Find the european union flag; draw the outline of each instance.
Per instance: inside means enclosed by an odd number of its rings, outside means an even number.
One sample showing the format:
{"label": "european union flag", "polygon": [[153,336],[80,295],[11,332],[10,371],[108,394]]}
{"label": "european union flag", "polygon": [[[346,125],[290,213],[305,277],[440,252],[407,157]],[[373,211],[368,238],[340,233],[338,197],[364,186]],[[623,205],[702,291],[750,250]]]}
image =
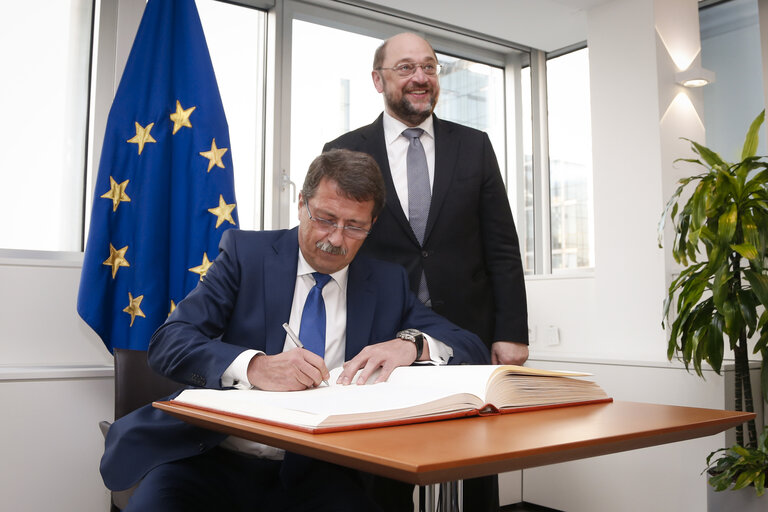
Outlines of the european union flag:
{"label": "european union flag", "polygon": [[109,115],[95,189],[90,227],[78,295],[77,313],[96,331],[111,352],[113,347],[145,350],[152,334],[178,303],[203,277],[217,253],[219,240],[224,230],[238,225],[228,129],[204,34],[194,0],[149,0]]}

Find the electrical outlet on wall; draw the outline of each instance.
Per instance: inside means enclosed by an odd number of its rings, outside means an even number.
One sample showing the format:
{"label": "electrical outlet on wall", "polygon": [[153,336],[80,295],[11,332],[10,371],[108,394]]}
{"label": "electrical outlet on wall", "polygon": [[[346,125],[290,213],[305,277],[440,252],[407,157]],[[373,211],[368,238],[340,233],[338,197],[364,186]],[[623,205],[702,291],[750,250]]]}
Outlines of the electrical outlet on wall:
{"label": "electrical outlet on wall", "polygon": [[555,346],[560,344],[560,338],[558,326],[550,325],[546,327],[546,344],[549,346]]}

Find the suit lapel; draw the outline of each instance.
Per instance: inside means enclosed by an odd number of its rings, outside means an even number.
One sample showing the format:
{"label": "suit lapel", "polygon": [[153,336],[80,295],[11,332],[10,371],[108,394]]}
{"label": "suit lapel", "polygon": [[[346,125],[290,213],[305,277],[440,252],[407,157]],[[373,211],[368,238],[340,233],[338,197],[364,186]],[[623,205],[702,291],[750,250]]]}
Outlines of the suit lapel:
{"label": "suit lapel", "polygon": [[366,260],[357,258],[350,264],[349,269],[347,287],[347,319],[345,353],[345,360],[349,360],[362,350],[370,341],[374,315],[376,308],[376,294],[369,281],[370,269]]}
{"label": "suit lapel", "polygon": [[298,260],[298,238],[297,227],[286,232],[272,244],[271,252],[265,257],[264,268],[264,300],[266,316],[266,353],[272,355],[282,352],[285,338],[282,323],[287,322],[290,316],[295,285]]}
{"label": "suit lapel", "polygon": [[386,191],[386,201],[385,208],[390,212],[401,229],[411,237],[414,243],[418,244],[409,222],[405,214],[394,185],[389,162],[383,126],[383,114],[381,114],[374,123],[369,126],[368,134],[364,133],[363,136],[369,139],[366,144],[366,151],[378,162],[385,183]]}
{"label": "suit lapel", "polygon": [[428,241],[430,233],[438,217],[445,200],[454,176],[459,156],[461,140],[454,136],[452,128],[449,124],[439,120],[437,116],[433,116],[434,122],[435,144],[435,169],[431,203],[424,237],[425,243]]}

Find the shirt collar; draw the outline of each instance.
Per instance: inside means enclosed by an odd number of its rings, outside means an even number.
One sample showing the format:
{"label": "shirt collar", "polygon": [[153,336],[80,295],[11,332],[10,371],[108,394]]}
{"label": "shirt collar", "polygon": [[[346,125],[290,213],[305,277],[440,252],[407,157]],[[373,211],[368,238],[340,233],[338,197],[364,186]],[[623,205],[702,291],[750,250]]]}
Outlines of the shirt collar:
{"label": "shirt collar", "polygon": [[[403,131],[409,127],[399,120],[393,117],[384,110],[383,117],[383,126],[386,144],[390,145],[395,139],[401,135]],[[423,129],[425,133],[434,139],[434,126],[433,117],[431,114],[427,119],[416,127]]]}
{"label": "shirt collar", "polygon": [[[311,274],[316,272],[305,259],[300,249],[299,248],[297,271],[297,277]],[[348,265],[337,272],[330,274],[333,281],[337,283],[341,289],[345,289],[346,287],[349,266]]]}

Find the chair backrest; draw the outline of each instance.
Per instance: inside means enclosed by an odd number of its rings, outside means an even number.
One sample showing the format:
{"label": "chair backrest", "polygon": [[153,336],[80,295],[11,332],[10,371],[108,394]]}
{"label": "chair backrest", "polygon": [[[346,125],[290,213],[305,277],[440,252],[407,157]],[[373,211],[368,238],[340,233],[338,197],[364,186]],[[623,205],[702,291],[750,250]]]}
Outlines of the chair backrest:
{"label": "chair backrest", "polygon": [[113,348],[115,375],[115,420],[153,401],[171,394],[185,386],[158,374],[151,369],[148,364],[146,351],[124,349]]}

